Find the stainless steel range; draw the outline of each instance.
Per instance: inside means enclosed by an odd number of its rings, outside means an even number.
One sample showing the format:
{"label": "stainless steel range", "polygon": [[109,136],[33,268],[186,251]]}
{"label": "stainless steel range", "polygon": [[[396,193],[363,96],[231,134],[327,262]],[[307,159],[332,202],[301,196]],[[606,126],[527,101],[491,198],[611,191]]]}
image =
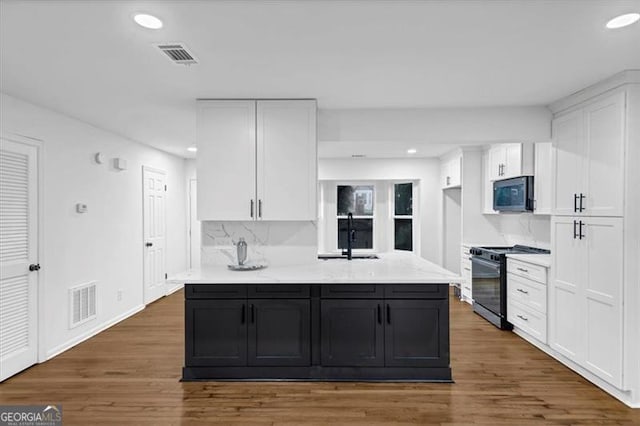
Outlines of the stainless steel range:
{"label": "stainless steel range", "polygon": [[507,321],[506,284],[507,279],[506,254],[549,254],[549,250],[519,245],[511,247],[474,247],[470,250],[472,265],[472,292],[474,301],[473,306],[474,311],[502,330],[510,330],[514,327]]}

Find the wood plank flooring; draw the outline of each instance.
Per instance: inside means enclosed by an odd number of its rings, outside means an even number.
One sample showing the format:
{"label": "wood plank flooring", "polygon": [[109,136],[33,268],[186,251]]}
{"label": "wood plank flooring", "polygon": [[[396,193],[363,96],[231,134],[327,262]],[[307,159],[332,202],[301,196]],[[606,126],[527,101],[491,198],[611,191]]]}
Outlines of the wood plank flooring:
{"label": "wood plank flooring", "polygon": [[31,368],[0,385],[0,404],[63,404],[64,425],[131,424],[266,424],[289,425],[314,424],[430,424],[453,425],[489,424],[496,425],[562,424],[640,425],[640,410],[630,409],[512,333],[500,331],[474,314],[469,305],[451,300],[451,335],[452,367],[456,384],[316,383],[280,382],[237,383],[223,382],[182,383],[178,382],[183,361],[183,292],[180,291],[153,304],[142,312],[49,361]]}

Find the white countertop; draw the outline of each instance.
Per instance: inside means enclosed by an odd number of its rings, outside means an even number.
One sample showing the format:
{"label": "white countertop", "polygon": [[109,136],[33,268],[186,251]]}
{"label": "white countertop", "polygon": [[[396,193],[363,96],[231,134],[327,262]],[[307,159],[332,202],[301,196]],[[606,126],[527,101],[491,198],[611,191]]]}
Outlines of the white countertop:
{"label": "white countertop", "polygon": [[426,283],[437,284],[461,283],[460,276],[437,265],[411,253],[392,252],[378,254],[379,259],[356,259],[349,261],[345,259],[318,260],[307,264],[284,266],[270,266],[264,269],[253,271],[230,271],[226,265],[214,266],[205,266],[168,277],[169,281],[188,284],[227,284],[231,283],[246,284],[272,283],[293,284],[354,283],[389,283],[422,284]]}
{"label": "white countertop", "polygon": [[549,268],[551,267],[551,254],[506,254],[507,258],[509,258]]}

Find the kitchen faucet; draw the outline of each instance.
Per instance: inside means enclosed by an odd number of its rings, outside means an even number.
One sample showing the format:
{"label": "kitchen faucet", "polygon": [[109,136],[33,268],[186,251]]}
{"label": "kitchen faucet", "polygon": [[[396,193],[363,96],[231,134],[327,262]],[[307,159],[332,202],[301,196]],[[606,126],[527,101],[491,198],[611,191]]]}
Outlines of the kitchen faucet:
{"label": "kitchen faucet", "polygon": [[343,250],[341,255],[346,255],[348,260],[352,260],[352,242],[355,241],[355,229],[353,229],[353,214],[350,212],[347,217],[347,251]]}

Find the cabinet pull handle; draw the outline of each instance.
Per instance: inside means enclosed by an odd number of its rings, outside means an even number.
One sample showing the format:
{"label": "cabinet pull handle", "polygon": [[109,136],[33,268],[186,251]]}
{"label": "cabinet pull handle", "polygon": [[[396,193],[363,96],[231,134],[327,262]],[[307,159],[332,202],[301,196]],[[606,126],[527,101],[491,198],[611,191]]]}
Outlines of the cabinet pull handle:
{"label": "cabinet pull handle", "polygon": [[252,324],[255,323],[255,309],[254,304],[251,304],[251,322]]}
{"label": "cabinet pull handle", "polygon": [[516,290],[524,294],[529,294],[529,292],[525,290],[519,288]]}
{"label": "cabinet pull handle", "polygon": [[391,313],[390,306],[388,303],[386,306],[386,310],[387,324],[391,325]]}
{"label": "cabinet pull handle", "polygon": [[379,303],[377,306],[377,316],[378,324],[382,324],[381,311],[381,307]]}
{"label": "cabinet pull handle", "polygon": [[581,240],[586,237],[585,236],[583,233],[583,226],[584,224],[580,219],[579,224],[579,239]]}
{"label": "cabinet pull handle", "polygon": [[470,268],[465,267],[464,270],[470,271]]}
{"label": "cabinet pull handle", "polygon": [[252,219],[254,216],[254,201],[252,198],[250,201],[250,215]]}
{"label": "cabinet pull handle", "polygon": [[574,195],[574,212],[578,212],[578,196],[575,192]]}
{"label": "cabinet pull handle", "polygon": [[258,217],[261,218],[262,218],[262,201],[260,198],[258,201]]}
{"label": "cabinet pull handle", "polygon": [[575,240],[578,236],[577,229],[577,224],[578,224],[576,220],[574,220],[573,223],[573,237]]}
{"label": "cabinet pull handle", "polygon": [[242,304],[241,313],[241,324],[245,324],[246,320],[246,307],[244,303]]}
{"label": "cabinet pull handle", "polygon": [[528,321],[528,318],[518,314],[517,317],[525,321]]}
{"label": "cabinet pull handle", "polygon": [[521,271],[522,272],[528,273],[529,271],[526,269],[518,267],[517,270]]}
{"label": "cabinet pull handle", "polygon": [[582,212],[587,208],[585,208],[583,206],[583,200],[587,197],[582,193],[580,193],[579,197],[580,201],[579,206],[579,211]]}

